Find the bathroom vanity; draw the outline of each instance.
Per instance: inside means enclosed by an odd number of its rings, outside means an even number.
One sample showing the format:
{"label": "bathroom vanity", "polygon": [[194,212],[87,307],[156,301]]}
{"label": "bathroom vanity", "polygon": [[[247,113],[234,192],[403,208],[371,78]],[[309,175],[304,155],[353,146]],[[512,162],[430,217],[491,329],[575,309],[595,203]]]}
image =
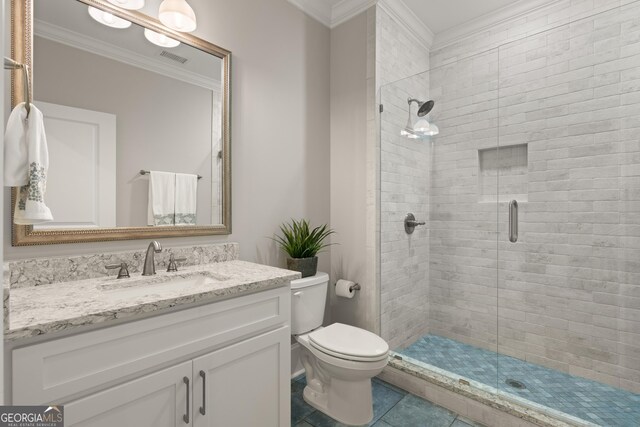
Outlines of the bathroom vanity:
{"label": "bathroom vanity", "polygon": [[[7,403],[16,405],[63,404],[67,426],[211,426],[287,426],[290,421],[290,281],[299,277],[298,273],[236,260],[184,266],[177,272],[167,272],[159,268],[156,276],[142,277],[133,265],[131,278],[118,279],[113,275],[33,286],[18,285],[15,289],[5,289],[5,326],[5,374]],[[21,273],[13,268],[11,282]]]}

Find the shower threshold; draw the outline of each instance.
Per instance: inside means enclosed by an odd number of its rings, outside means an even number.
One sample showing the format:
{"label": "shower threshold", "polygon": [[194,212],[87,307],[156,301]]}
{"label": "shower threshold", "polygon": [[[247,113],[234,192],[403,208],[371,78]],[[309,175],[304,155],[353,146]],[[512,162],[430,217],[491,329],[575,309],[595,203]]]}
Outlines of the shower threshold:
{"label": "shower threshold", "polygon": [[392,353],[389,366],[501,410],[542,425],[552,425],[557,421],[574,426],[595,426],[628,427],[640,425],[640,395],[591,380],[575,376],[469,345],[450,339],[433,335],[426,335],[404,349]]}

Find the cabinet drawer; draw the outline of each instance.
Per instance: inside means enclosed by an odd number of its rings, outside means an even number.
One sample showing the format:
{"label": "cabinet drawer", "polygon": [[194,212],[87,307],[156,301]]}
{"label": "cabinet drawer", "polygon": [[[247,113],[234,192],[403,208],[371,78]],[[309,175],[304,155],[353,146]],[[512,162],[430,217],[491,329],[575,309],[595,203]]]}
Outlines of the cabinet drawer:
{"label": "cabinet drawer", "polygon": [[210,349],[219,347],[228,342],[289,323],[290,313],[290,292],[288,287],[276,289],[106,328],[16,349],[12,353],[12,401],[13,405],[59,403],[65,398],[89,390],[95,390],[133,377],[139,372]]}

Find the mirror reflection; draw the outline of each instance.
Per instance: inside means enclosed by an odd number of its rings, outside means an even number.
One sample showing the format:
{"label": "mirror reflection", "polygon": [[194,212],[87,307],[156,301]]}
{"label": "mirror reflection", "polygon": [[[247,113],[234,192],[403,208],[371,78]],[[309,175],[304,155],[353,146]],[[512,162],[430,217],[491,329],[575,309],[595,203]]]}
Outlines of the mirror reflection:
{"label": "mirror reflection", "polygon": [[[34,0],[34,47],[33,52],[34,104],[43,112],[50,158],[46,200],[55,222],[37,225],[35,229],[129,227],[187,225],[213,225],[222,223],[222,116],[223,112],[222,83],[222,59],[74,0]],[[159,1],[147,1],[141,12],[156,17]]]}

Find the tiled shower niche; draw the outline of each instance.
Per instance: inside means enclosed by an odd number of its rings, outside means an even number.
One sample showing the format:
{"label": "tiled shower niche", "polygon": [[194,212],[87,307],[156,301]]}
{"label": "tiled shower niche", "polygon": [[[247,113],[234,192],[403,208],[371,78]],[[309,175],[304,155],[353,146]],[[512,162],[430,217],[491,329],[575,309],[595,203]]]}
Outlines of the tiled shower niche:
{"label": "tiled shower niche", "polygon": [[[528,144],[515,145],[478,150],[478,199],[479,203],[506,202],[513,199],[523,202],[528,201]],[[499,187],[499,194],[495,191]]]}

